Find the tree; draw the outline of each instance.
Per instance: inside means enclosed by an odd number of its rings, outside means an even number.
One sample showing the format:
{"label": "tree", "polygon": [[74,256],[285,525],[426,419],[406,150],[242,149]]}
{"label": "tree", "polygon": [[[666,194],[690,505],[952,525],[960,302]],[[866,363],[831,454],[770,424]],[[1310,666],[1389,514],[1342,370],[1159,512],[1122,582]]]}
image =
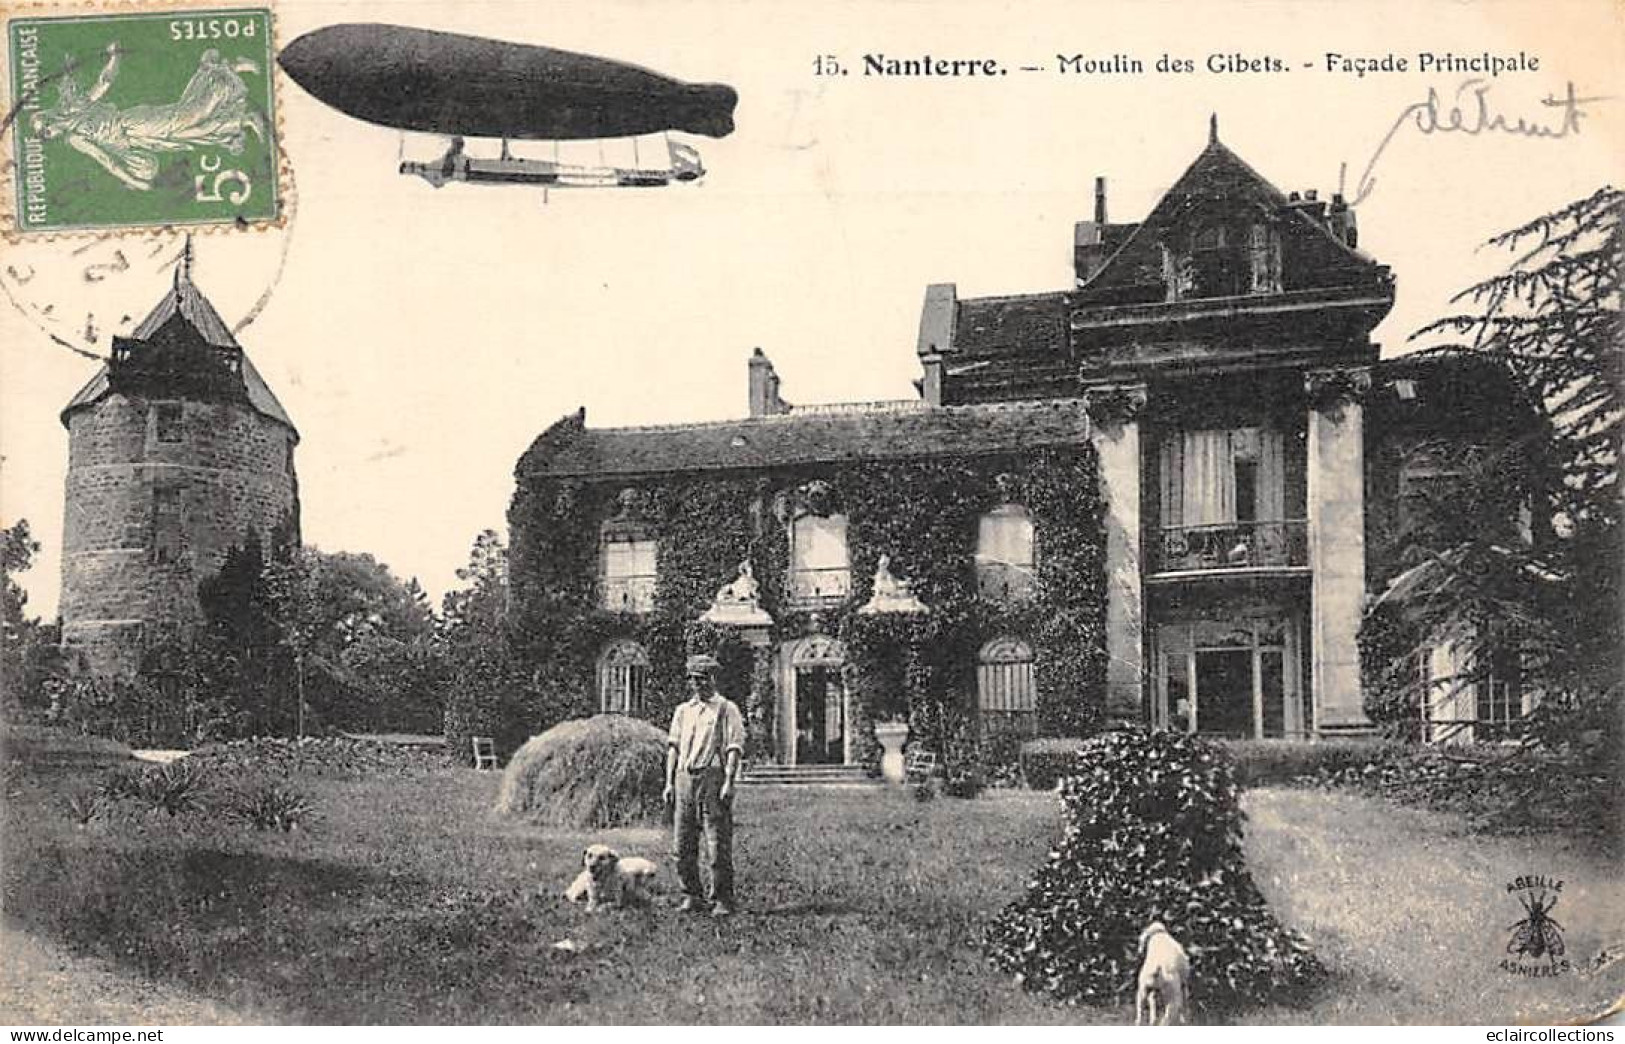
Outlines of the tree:
{"label": "tree", "polygon": [[499,534],[487,528],[475,538],[468,564],[456,572],[465,585],[445,594],[435,643],[442,653],[446,685],[444,727],[449,749],[466,758],[471,735],[492,736],[502,756],[563,718],[562,687],[553,679],[526,669],[515,649],[508,611],[508,549]]}
{"label": "tree", "polygon": [[[299,708],[296,730],[303,735],[307,710],[315,710],[326,725],[354,728],[383,729],[421,727],[438,719],[438,699],[431,693],[438,673],[429,647],[435,621],[420,587],[402,582],[371,555],[345,552],[330,553],[307,547],[270,567],[267,578],[281,630],[281,639],[294,658]],[[313,672],[322,696],[312,708],[306,686]]]}
{"label": "tree", "polygon": [[27,593],[16,579],[17,575],[30,569],[41,546],[32,537],[28,520],[20,519],[11,526],[0,531],[0,565],[3,569],[3,580],[0,584],[0,691],[10,706],[38,709],[43,700],[44,683],[56,670],[56,628],[27,614]]}
{"label": "tree", "polygon": [[[1448,335],[1455,340],[1431,350],[1491,360],[1524,389],[1528,409],[1541,420],[1501,452],[1476,463],[1460,490],[1429,510],[1431,539],[1417,541],[1412,568],[1400,576],[1377,606],[1380,612],[1402,603],[1407,634],[1423,645],[1452,641],[1464,656],[1468,678],[1483,674],[1497,649],[1512,647],[1521,651],[1524,683],[1539,688],[1544,698],[1532,724],[1532,737],[1558,749],[1589,737],[1588,750],[1608,757],[1618,750],[1622,619],[1619,462],[1622,427],[1621,383],[1625,368],[1619,273],[1625,246],[1621,225],[1625,193],[1607,188],[1493,238],[1489,244],[1515,254],[1506,271],[1467,288],[1455,298],[1477,309],[1440,319],[1412,336]],[[1502,528],[1485,524],[1485,506],[1504,501],[1508,478],[1526,461],[1535,461],[1551,480],[1526,483],[1536,514],[1551,520],[1544,540],[1509,539]]]}
{"label": "tree", "polygon": [[442,601],[442,634],[452,641],[470,640],[476,632],[488,635],[498,632],[507,614],[508,590],[508,549],[497,531],[486,529],[476,536],[468,564],[456,570],[456,577],[465,583],[464,587],[447,592]]}

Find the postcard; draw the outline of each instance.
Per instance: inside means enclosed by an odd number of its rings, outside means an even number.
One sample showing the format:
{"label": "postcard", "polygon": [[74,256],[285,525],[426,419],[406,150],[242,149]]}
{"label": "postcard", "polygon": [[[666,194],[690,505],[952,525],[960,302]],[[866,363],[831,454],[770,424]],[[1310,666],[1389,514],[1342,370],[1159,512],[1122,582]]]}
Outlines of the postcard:
{"label": "postcard", "polygon": [[1502,1025],[1590,1023],[1616,1010],[1625,980],[1620,817],[1620,293],[1625,21],[1608,1],[1084,3],[407,0],[58,0],[1,4],[0,527],[4,529],[4,1022],[16,1025]]}

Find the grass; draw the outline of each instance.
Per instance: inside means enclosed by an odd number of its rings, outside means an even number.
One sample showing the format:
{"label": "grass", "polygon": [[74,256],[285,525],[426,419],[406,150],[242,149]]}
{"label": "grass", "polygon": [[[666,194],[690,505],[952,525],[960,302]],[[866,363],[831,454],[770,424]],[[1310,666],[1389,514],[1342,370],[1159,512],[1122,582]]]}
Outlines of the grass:
{"label": "grass", "polygon": [[[263,1021],[310,1023],[1121,1023],[1131,1011],[1062,1007],[1028,994],[986,966],[976,942],[986,919],[1017,895],[1054,840],[1059,825],[1052,794],[1002,793],[982,800],[917,803],[906,791],[746,788],[738,799],[738,858],[743,914],[728,921],[681,917],[664,904],[675,890],[664,831],[636,828],[593,832],[541,827],[490,815],[499,775],[452,768],[405,778],[297,778],[318,811],[312,828],[282,835],[226,825],[206,814],[111,816],[78,826],[66,800],[90,770],[83,761],[27,763],[9,775],[4,821],[7,851],[0,892],[9,926],[115,969]],[[1249,857],[1256,877],[1284,921],[1308,932],[1333,971],[1333,984],[1308,1010],[1266,1009],[1245,1014],[1255,1022],[1495,1022],[1578,1013],[1621,988],[1621,962],[1595,977],[1518,983],[1497,969],[1509,923],[1522,915],[1503,887],[1516,874],[1543,873],[1568,880],[1555,916],[1566,926],[1571,955],[1587,961],[1610,939],[1623,896],[1617,868],[1546,838],[1465,838],[1448,818],[1349,795],[1261,789],[1250,793]],[[586,842],[599,839],[661,863],[662,904],[592,916],[560,899]]]}

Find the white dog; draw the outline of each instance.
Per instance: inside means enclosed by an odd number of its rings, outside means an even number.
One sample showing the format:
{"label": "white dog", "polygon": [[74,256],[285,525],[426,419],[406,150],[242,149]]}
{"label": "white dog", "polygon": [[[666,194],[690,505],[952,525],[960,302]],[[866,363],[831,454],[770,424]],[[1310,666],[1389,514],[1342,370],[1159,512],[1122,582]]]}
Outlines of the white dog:
{"label": "white dog", "polygon": [[583,868],[565,892],[566,899],[574,903],[585,900],[587,911],[592,912],[602,905],[624,906],[644,902],[646,890],[656,873],[655,863],[640,857],[623,857],[605,844],[592,844],[583,851]]}
{"label": "white dog", "polygon": [[1142,964],[1139,974],[1136,1001],[1136,1024],[1166,1025],[1183,1022],[1190,977],[1190,962],[1185,949],[1168,931],[1161,921],[1151,923],[1141,934],[1138,946]]}

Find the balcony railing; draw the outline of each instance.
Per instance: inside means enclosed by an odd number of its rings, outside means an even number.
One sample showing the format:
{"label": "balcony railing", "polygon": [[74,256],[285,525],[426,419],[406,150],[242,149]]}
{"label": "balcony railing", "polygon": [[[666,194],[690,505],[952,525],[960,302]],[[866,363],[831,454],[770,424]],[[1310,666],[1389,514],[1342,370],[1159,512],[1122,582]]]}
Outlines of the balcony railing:
{"label": "balcony railing", "polygon": [[612,612],[639,613],[653,612],[654,607],[657,576],[631,576],[627,577],[607,577],[602,580],[603,608]]}
{"label": "balcony railing", "polygon": [[830,601],[843,599],[851,593],[851,575],[849,567],[793,568],[789,574],[788,596],[794,601]]}
{"label": "balcony railing", "polygon": [[1157,572],[1217,571],[1246,569],[1303,567],[1307,565],[1307,523],[1301,520],[1233,522],[1194,526],[1166,527],[1162,530]]}

